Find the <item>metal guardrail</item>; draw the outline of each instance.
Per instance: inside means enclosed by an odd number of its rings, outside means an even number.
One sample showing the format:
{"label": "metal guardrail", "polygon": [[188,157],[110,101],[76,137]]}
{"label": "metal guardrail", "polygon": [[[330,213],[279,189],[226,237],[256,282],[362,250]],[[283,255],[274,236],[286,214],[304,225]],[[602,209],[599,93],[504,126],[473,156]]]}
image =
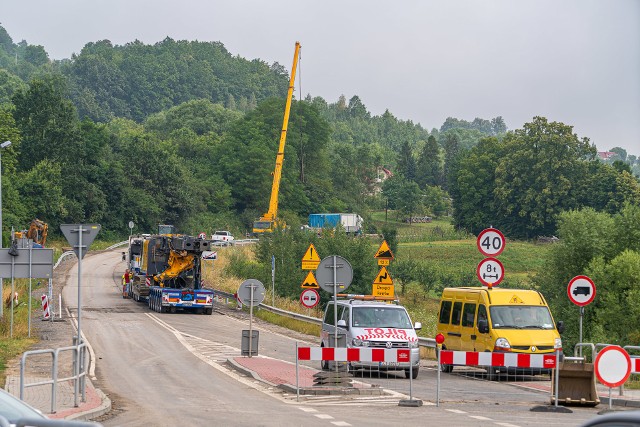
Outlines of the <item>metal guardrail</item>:
{"label": "metal guardrail", "polygon": [[[318,325],[322,325],[322,319],[316,318],[280,309],[261,303],[259,307],[273,313],[294,319]],[[418,340],[419,345],[428,348],[436,348],[436,344],[435,339],[431,338],[419,337]],[[222,298],[229,299],[235,299],[234,294],[216,290],[214,290],[214,294]]]}

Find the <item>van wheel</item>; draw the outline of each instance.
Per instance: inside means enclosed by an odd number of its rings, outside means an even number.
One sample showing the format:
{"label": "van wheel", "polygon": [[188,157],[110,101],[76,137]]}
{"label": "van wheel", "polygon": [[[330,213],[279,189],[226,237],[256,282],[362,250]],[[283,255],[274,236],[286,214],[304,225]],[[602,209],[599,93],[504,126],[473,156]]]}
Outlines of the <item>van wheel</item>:
{"label": "van wheel", "polygon": [[329,362],[326,360],[322,360],[321,363],[321,367],[322,371],[329,371]]}
{"label": "van wheel", "polygon": [[405,369],[405,375],[407,379],[411,378],[411,374],[413,379],[416,379],[418,376],[419,371],[419,367],[415,367],[410,369]]}
{"label": "van wheel", "polygon": [[449,373],[452,372],[454,366],[452,365],[445,364],[441,364],[440,367],[440,371],[445,373]]}

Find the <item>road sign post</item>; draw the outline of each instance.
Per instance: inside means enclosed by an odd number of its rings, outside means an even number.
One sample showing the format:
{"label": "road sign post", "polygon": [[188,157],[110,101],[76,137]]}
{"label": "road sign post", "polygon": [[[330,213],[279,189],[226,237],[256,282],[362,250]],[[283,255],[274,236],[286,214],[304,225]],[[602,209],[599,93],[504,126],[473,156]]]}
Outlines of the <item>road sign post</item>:
{"label": "road sign post", "polygon": [[612,402],[611,393],[612,388],[619,387],[627,381],[632,371],[632,366],[630,356],[623,348],[616,346],[607,346],[600,351],[595,359],[594,366],[596,376],[600,382],[609,388],[609,409],[611,409]]}
{"label": "road sign post", "polygon": [[504,268],[502,264],[498,259],[494,258],[486,258],[478,264],[476,272],[478,278],[484,285],[489,286],[496,286],[503,280],[504,276]]}
{"label": "road sign post", "polygon": [[488,257],[494,257],[500,255],[505,248],[506,240],[503,234],[498,230],[491,227],[484,230],[477,236],[477,247],[482,254]]}
{"label": "road sign post", "polygon": [[305,289],[301,292],[300,301],[303,306],[310,309],[316,306],[319,302],[319,295],[316,289],[311,288]]}
{"label": "road sign post", "polygon": [[[567,289],[567,293],[570,301],[579,306],[580,313],[579,320],[579,342],[582,342],[584,307],[589,304],[594,300],[596,293],[596,288],[594,283],[588,276],[580,275],[573,278],[569,283]],[[580,348],[580,357],[582,354],[582,348]]]}
{"label": "road sign post", "polygon": [[337,332],[337,297],[338,289],[345,290],[349,287],[353,278],[353,270],[351,265],[344,257],[333,255],[323,259],[319,264],[316,272],[316,276],[319,286],[324,290],[333,294],[334,306],[336,309],[334,309],[334,347],[337,347],[338,334]]}
{"label": "road sign post", "polygon": [[[67,240],[71,245],[78,258],[78,281],[77,285],[78,289],[77,300],[77,327],[78,325],[76,345],[78,348],[77,354],[79,355],[79,348],[82,343],[81,322],[81,299],[82,265],[82,260],[91,244],[100,230],[102,225],[96,224],[61,224],[60,227]],[[79,382],[75,381],[75,404],[77,407],[77,398],[79,390]],[[79,358],[75,365],[76,370],[75,374],[79,379],[80,369]],[[84,396],[84,390],[82,392]]]}
{"label": "road sign post", "polygon": [[249,336],[248,355],[250,358],[253,352],[252,349],[253,333],[252,328],[253,306],[256,306],[263,302],[265,295],[265,287],[258,279],[247,279],[239,287],[237,294],[242,304],[249,305],[250,309]]}

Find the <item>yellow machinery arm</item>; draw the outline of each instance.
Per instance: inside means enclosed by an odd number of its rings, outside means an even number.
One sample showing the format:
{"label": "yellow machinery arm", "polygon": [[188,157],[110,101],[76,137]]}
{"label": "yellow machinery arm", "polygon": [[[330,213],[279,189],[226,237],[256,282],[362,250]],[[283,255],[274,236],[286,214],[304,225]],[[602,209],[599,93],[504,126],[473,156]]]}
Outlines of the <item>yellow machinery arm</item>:
{"label": "yellow machinery arm", "polygon": [[254,225],[253,233],[269,232],[273,231],[275,223],[277,220],[278,204],[279,190],[281,178],[288,124],[291,104],[298,61],[300,48],[300,43],[296,41],[292,69],[289,84],[281,133],[278,150],[276,158],[275,167],[273,174],[273,181],[268,211],[257,221],[261,223],[269,223],[268,227],[263,226],[258,228]]}
{"label": "yellow machinery arm", "polygon": [[16,238],[27,238],[33,240],[34,243],[42,246],[43,247],[45,246],[48,232],[48,224],[38,219],[33,219],[28,230],[21,232],[16,232],[15,235]]}
{"label": "yellow machinery arm", "polygon": [[186,251],[178,251],[172,250],[167,261],[168,267],[160,274],[155,277],[155,281],[161,285],[162,287],[165,280],[174,278],[183,272],[195,268],[195,259],[196,255],[187,253]]}

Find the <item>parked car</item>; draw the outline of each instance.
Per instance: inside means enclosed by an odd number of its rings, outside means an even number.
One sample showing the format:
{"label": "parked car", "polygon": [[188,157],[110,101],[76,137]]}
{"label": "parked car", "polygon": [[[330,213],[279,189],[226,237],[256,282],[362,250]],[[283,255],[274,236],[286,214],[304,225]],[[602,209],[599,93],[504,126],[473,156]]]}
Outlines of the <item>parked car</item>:
{"label": "parked car", "polygon": [[640,427],[640,410],[625,410],[621,411],[610,412],[603,415],[599,415],[591,419],[580,425],[582,427]]}
{"label": "parked car", "polygon": [[215,231],[213,235],[212,236],[212,240],[214,241],[214,245],[220,245],[222,246],[233,245],[235,240],[233,235],[228,231]]}
{"label": "parked car", "polygon": [[19,399],[2,389],[0,389],[0,425],[6,425],[1,422],[6,420],[11,425],[15,425],[17,421],[22,419],[37,420],[47,420],[48,418],[38,410],[32,407],[23,401]]}

